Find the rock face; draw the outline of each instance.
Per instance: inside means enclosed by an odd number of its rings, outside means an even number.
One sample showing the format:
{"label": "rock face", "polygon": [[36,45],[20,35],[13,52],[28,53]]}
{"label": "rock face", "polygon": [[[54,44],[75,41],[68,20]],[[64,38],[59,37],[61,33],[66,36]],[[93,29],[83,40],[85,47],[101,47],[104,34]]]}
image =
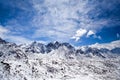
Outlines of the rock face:
{"label": "rock face", "polygon": [[1,38],[0,39],[0,44],[3,44],[8,43],[6,41]]}
{"label": "rock face", "polygon": [[41,43],[34,42],[32,43],[26,47],[25,48],[25,52],[38,53],[45,53],[46,49],[45,45]]}
{"label": "rock face", "polygon": [[120,48],[117,47],[117,48],[112,49],[111,52],[114,53],[119,54],[120,52]]}
{"label": "rock face", "polygon": [[14,43],[10,43],[5,41],[0,38],[0,80],[120,80],[120,47],[116,47],[109,49],[105,47],[100,48],[87,46],[85,47],[74,48],[71,44],[67,43],[62,43],[55,41],[57,42],[51,42],[47,44],[46,45],[41,43],[35,42],[32,43],[27,45],[18,45]]}

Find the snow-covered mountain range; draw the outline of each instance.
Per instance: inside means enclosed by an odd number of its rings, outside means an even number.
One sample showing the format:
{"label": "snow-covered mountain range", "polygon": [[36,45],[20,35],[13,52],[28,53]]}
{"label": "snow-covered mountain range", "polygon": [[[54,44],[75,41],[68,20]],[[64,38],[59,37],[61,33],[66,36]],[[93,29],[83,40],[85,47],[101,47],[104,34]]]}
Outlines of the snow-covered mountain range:
{"label": "snow-covered mountain range", "polygon": [[47,44],[37,43],[39,42],[34,42],[30,44],[25,45],[25,44],[18,45],[14,43],[7,42],[4,40],[0,38],[0,80],[120,80],[120,40],[116,41],[106,44],[96,44],[87,46],[75,47],[72,45],[68,43],[62,43],[55,41],[56,42],[51,42]]}

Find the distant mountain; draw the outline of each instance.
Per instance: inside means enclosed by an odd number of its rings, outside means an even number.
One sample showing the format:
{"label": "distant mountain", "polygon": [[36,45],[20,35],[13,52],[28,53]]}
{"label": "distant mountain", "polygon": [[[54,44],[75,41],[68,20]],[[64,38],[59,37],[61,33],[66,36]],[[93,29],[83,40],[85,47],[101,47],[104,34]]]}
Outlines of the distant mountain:
{"label": "distant mountain", "polygon": [[112,48],[111,53],[113,53],[120,54],[120,47],[117,47],[113,49]]}
{"label": "distant mountain", "polygon": [[26,44],[16,45],[18,44],[8,42],[0,38],[0,79],[3,80],[120,80],[120,75],[119,77],[120,71],[120,50],[119,41],[116,41],[109,44],[98,44],[86,46],[76,47],[76,48],[70,44],[68,43],[61,43],[57,41],[48,43],[49,44],[43,44],[35,41],[30,44]]}
{"label": "distant mountain", "polygon": [[[5,51],[6,51],[9,50],[7,55],[10,54],[14,53],[12,54],[16,53],[11,51],[11,50],[20,49],[15,51],[19,51],[21,49],[22,52],[25,53],[29,53],[33,54],[31,53],[43,54],[47,54],[52,52],[52,53],[56,51],[62,52],[62,50],[60,51],[58,51],[62,48],[64,50],[65,48],[66,52],[64,52],[68,55],[72,55],[71,54],[78,56],[77,57],[81,55],[85,55],[87,57],[93,57],[97,56],[98,57],[105,58],[104,53],[105,55],[110,54],[112,55],[112,53],[120,54],[120,50],[119,41],[112,42],[113,43],[107,44],[98,44],[86,46],[77,48],[73,47],[71,44],[67,43],[61,43],[57,41],[53,42],[51,42],[47,44],[46,45],[35,41],[30,44],[25,45],[25,44],[18,45],[14,43],[7,42],[4,40],[0,38],[0,46],[1,44],[0,48],[1,47],[0,49],[4,51],[1,51],[0,56],[2,56],[4,52]],[[117,42],[118,42],[118,43],[117,45]],[[108,47],[109,45],[109,49]],[[3,49],[7,49],[5,50]]]}

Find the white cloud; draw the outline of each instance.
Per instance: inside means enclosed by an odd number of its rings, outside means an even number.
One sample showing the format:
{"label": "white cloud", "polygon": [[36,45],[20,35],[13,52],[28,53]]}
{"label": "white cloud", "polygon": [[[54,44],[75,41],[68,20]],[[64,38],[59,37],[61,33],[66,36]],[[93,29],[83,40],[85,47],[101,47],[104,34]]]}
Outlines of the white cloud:
{"label": "white cloud", "polygon": [[[105,19],[98,20],[94,20],[89,17],[88,13],[94,9],[97,5],[98,4],[92,5],[88,4],[89,2],[89,0],[58,0],[60,1],[52,0],[53,1],[48,0],[44,0],[44,1],[42,4],[40,1],[40,4],[37,0],[35,1],[33,0],[32,3],[33,3],[33,7],[35,10],[36,15],[33,16],[33,18],[32,22],[31,22],[33,26],[37,27],[37,29],[33,36],[35,37],[33,38],[45,37],[52,38],[54,40],[59,40],[61,39],[62,41],[67,40],[67,41],[71,39],[71,38],[75,33],[78,29],[79,32],[79,28],[83,28],[87,30],[92,30],[96,31],[102,29],[104,25],[107,25],[109,21]],[[91,31],[89,31],[87,36],[93,35],[95,33]],[[76,40],[79,40],[78,36]],[[99,16],[99,11],[98,14]]]}
{"label": "white cloud", "polygon": [[0,25],[0,34],[7,33],[9,31],[7,29]]}
{"label": "white cloud", "polygon": [[4,27],[0,25],[0,37],[4,38],[3,37],[10,31]]}
{"label": "white cloud", "polygon": [[86,38],[87,37],[93,36],[91,37],[99,39],[101,40],[102,39],[101,36],[97,35],[96,34],[94,31],[90,30],[87,32]]}
{"label": "white cloud", "polygon": [[[18,44],[25,44],[23,43],[27,44],[31,44],[30,43],[34,41],[32,40],[31,40],[22,36],[9,35],[5,35],[3,39],[6,39],[11,42]],[[47,43],[44,41],[37,41],[41,43]]]}
{"label": "white cloud", "polygon": [[18,44],[27,43],[31,43],[32,41],[28,39],[21,36],[8,35],[10,36],[6,36],[5,39],[7,39],[12,42],[14,42]]}
{"label": "white cloud", "polygon": [[75,36],[72,37],[72,39],[75,39],[77,41],[88,32],[86,31],[88,30],[84,29],[80,28],[82,29],[77,30]]}
{"label": "white cloud", "polygon": [[[16,28],[14,28],[10,26],[9,29],[13,29],[12,35],[16,34],[23,35],[25,34],[21,34],[27,30],[31,29],[31,27],[34,27],[36,31],[35,30],[33,35],[31,32],[32,37],[31,35],[32,39],[40,38],[45,37],[52,40],[69,41],[73,35],[74,37],[73,37],[76,41],[79,40],[84,35],[88,37],[92,35],[95,35],[94,38],[101,38],[100,36],[96,36],[95,33],[96,32],[104,27],[104,25],[107,25],[110,20],[102,19],[95,20],[90,17],[92,17],[94,18],[93,14],[95,16],[100,14],[99,10],[96,10],[96,6],[99,4],[90,4],[93,3],[89,0],[29,0],[29,3],[33,4],[30,6],[33,8],[29,9],[28,10],[29,5],[27,5],[23,4],[23,6],[21,9],[23,10],[27,10],[34,11],[34,12],[29,22],[30,24],[25,27],[19,24],[19,20],[18,22],[15,20],[11,21],[11,20],[9,21],[8,26],[13,22],[16,24],[12,25]],[[85,30],[87,31],[83,33],[81,32],[80,34],[79,30],[80,28]],[[20,7],[22,4],[20,3],[19,2],[17,6]],[[92,12],[92,15],[90,15],[89,16],[89,12]],[[93,0],[94,3],[97,0]],[[97,14],[94,14],[94,10],[96,13]],[[27,40],[24,39],[25,43]],[[29,33],[28,36],[26,37],[29,37]],[[22,40],[24,38],[23,36]],[[24,3],[23,1],[22,3]],[[99,9],[98,7],[97,9]],[[97,12],[95,11],[99,11]],[[20,17],[22,17],[21,15]],[[87,32],[87,36],[86,34]],[[27,35],[26,33],[25,35]],[[90,31],[91,30],[93,31]],[[75,33],[75,36],[74,35]]]}
{"label": "white cloud", "polygon": [[89,30],[87,34],[87,37],[91,37],[90,36],[95,34],[96,33],[91,30]]}
{"label": "white cloud", "polygon": [[96,43],[88,46],[100,49],[101,48],[106,48],[110,50],[111,50],[117,47],[120,47],[119,43],[120,45],[120,40],[115,40],[117,41],[113,41],[108,43],[101,43],[103,44]]}
{"label": "white cloud", "polygon": [[[91,7],[86,7],[87,3],[87,1],[79,0],[73,1],[75,0],[62,0],[58,1],[54,0],[50,1],[51,0],[45,0],[43,4],[39,4],[38,2],[34,1],[33,2],[33,6],[36,11],[36,15],[33,18],[32,25],[37,27],[38,28],[35,33],[34,36],[34,37],[38,37],[37,38],[42,36],[46,37],[51,38],[54,40],[60,40],[60,38],[63,42],[65,40],[67,41],[71,39],[71,38],[75,33],[78,30],[79,24],[74,21],[75,18],[75,20],[79,20],[79,19],[83,22],[82,20],[86,19],[85,18],[86,13],[87,15],[87,12],[91,10]],[[83,15],[80,16],[78,16],[78,11]],[[42,16],[41,13],[44,13]],[[83,16],[84,16],[85,17],[81,17]]]}
{"label": "white cloud", "polygon": [[6,39],[12,42],[19,43],[17,44],[26,43],[30,43],[32,41],[26,38],[25,37],[12,35],[12,32],[6,28],[1,25],[0,26],[0,37],[4,39]]}

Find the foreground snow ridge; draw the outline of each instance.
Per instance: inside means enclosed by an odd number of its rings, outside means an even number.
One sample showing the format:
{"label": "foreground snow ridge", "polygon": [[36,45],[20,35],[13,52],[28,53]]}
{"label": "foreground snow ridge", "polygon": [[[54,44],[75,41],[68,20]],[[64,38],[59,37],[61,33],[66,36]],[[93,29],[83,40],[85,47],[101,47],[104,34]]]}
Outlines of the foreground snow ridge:
{"label": "foreground snow ridge", "polygon": [[46,45],[40,43],[34,42],[28,45],[17,45],[14,43],[10,43],[0,39],[0,80],[120,80],[120,46],[118,46],[119,43],[120,41],[115,41],[114,46],[117,45],[117,47],[113,47],[112,43],[108,44],[104,44],[108,46],[109,44],[110,49],[105,47],[103,43],[102,47],[97,48],[95,48],[95,45],[91,47],[92,46],[86,46],[77,48],[77,49],[68,43],[62,43],[56,42],[50,43]]}

